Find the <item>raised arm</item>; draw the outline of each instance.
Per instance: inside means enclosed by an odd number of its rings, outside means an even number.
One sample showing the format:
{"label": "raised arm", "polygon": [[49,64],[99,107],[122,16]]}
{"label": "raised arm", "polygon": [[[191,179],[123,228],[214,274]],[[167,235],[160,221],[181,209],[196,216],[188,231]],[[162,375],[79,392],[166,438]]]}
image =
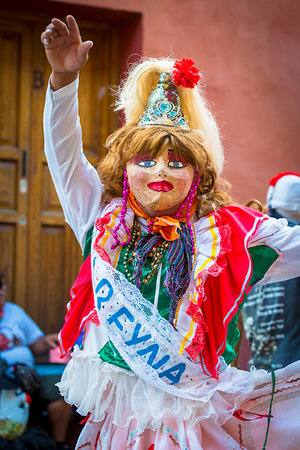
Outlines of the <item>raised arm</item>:
{"label": "raised arm", "polygon": [[52,69],[50,84],[47,91],[44,113],[44,147],[51,175],[60,201],[63,209],[66,221],[72,228],[82,248],[83,248],[87,231],[92,225],[98,212],[102,193],[102,186],[97,172],[84,156],[82,146],[82,133],[78,113],[78,102],[77,95],[79,70],[87,62],[88,52],[92,45],[91,41],[82,42],[76,21],[72,16],[67,16],[67,25],[57,19],[53,19],[51,23],[41,35],[41,39],[45,47],[46,54]]}
{"label": "raised arm", "polygon": [[93,45],[93,41],[88,41],[82,42],[78,26],[73,16],[68,15],[65,23],[55,17],[41,35],[41,40],[44,45],[47,58],[52,68],[51,81],[51,88],[55,91],[69,84],[77,78],[80,69],[84,66],[88,59],[88,52]]}

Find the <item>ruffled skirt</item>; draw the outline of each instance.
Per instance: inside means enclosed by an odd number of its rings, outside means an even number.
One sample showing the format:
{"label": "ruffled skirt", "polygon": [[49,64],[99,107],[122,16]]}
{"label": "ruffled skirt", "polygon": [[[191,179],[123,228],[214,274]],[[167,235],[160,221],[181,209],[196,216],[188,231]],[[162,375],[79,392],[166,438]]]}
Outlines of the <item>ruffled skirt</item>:
{"label": "ruffled skirt", "polygon": [[[77,406],[77,411],[88,419],[77,443],[76,450],[86,449],[107,450],[135,449],[144,450],[186,449],[191,450],[206,449],[262,449],[267,436],[267,448],[291,450],[299,448],[300,436],[300,361],[275,372],[275,388],[273,393],[271,374],[262,370],[247,372],[229,368],[221,375],[219,380],[210,380],[199,387],[203,395],[200,401],[189,400],[173,396],[147,384],[132,373],[101,361],[98,355],[76,350],[64,373],[59,386],[61,393],[67,402]],[[271,399],[272,403],[271,419],[268,432],[268,416]]]}

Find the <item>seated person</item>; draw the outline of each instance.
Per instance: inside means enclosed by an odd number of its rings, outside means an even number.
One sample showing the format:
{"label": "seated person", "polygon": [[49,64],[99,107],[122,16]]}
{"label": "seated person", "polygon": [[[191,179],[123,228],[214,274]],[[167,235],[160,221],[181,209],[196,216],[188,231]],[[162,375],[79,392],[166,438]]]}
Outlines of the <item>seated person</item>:
{"label": "seated person", "polygon": [[[2,272],[0,272],[0,358],[4,359],[9,365],[17,363],[22,363],[32,367],[34,366],[34,357],[45,353],[52,349],[57,348],[57,333],[45,335],[36,324],[26,313],[22,308],[15,304],[6,301],[6,287],[4,277]],[[51,434],[53,439],[57,444],[57,449],[62,449],[66,448],[64,443],[70,419],[70,407],[65,403],[56,387],[47,385],[47,379],[42,379],[41,397],[49,402],[47,408],[51,429]]]}

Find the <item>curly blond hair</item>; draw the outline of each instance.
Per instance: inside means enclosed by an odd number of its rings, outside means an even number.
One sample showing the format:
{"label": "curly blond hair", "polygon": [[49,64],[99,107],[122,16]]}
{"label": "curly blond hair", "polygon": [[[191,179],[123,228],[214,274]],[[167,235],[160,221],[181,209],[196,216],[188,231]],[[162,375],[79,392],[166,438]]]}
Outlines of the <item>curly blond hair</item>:
{"label": "curly blond hair", "polygon": [[141,127],[133,125],[123,127],[111,135],[107,140],[106,146],[108,150],[107,156],[102,160],[98,166],[98,172],[104,187],[103,202],[108,203],[114,198],[122,196],[123,188],[123,178],[127,163],[137,154],[148,154],[155,157],[162,153],[166,145],[173,149],[177,154],[189,162],[194,168],[199,170],[199,174],[201,178],[197,191],[198,199],[198,204],[196,212],[197,218],[206,215],[213,210],[231,204],[231,199],[226,190],[228,190],[228,184],[224,190],[219,190],[217,186],[217,170],[213,161],[205,146],[203,136],[199,133],[192,130],[165,126]]}

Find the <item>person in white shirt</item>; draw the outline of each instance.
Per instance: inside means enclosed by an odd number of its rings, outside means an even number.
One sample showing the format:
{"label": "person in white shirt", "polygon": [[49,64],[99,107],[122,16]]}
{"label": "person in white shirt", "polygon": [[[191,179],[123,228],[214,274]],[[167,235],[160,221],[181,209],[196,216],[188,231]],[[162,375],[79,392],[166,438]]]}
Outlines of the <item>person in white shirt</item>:
{"label": "person in white shirt", "polygon": [[[9,366],[17,363],[21,363],[34,368],[34,357],[40,355],[47,353],[50,349],[56,349],[58,345],[57,342],[57,333],[44,334],[38,326],[21,307],[14,303],[6,301],[7,289],[4,276],[0,271],[0,358],[4,359]],[[66,448],[65,441],[70,418],[70,408],[59,395],[57,389],[57,394],[53,395],[51,390],[52,398],[48,400],[47,408],[51,429],[51,436],[56,443],[57,449],[62,450]],[[49,386],[47,386],[47,378],[41,378],[42,384],[41,390],[44,396],[48,397]]]}

